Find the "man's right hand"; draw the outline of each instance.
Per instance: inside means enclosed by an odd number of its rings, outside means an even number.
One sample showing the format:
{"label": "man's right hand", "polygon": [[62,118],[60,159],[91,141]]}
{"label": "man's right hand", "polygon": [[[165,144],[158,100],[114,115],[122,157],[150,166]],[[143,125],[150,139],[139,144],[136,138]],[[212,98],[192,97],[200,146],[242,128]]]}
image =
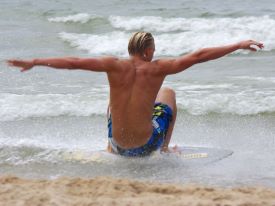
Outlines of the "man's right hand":
{"label": "man's right hand", "polygon": [[19,67],[21,68],[20,71],[23,72],[29,70],[34,66],[33,61],[22,60],[18,60],[12,59],[14,60],[7,60],[7,63],[11,66]]}
{"label": "man's right hand", "polygon": [[253,40],[245,40],[247,41],[243,41],[239,43],[239,45],[240,49],[244,49],[252,51],[256,51],[258,50],[254,47],[252,46],[255,46],[259,48],[259,49],[263,49],[264,47],[265,46],[261,43],[257,42]]}

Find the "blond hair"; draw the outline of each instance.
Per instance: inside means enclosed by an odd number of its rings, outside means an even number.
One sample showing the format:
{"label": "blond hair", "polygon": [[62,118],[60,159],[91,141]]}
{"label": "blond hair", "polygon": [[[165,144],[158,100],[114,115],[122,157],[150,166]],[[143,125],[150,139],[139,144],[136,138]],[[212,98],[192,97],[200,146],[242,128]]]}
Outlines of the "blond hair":
{"label": "blond hair", "polygon": [[154,42],[154,39],[151,33],[147,32],[137,32],[133,34],[129,41],[128,48],[129,55],[137,55],[135,54],[143,55],[144,52],[146,48],[153,46]]}

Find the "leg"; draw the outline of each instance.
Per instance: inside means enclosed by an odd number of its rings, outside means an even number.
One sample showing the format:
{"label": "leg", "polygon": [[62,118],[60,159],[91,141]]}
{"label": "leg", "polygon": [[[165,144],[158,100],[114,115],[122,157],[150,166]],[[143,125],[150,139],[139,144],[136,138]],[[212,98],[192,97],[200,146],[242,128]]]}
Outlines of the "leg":
{"label": "leg", "polygon": [[[107,109],[107,121],[109,121],[110,115],[110,104],[109,102]],[[112,148],[109,141],[108,139],[107,148],[106,150],[111,153],[112,153]],[[109,131],[109,128],[108,129]]]}
{"label": "leg", "polygon": [[173,112],[172,121],[170,122],[168,130],[166,136],[165,141],[163,145],[161,150],[165,152],[168,152],[169,143],[171,138],[174,126],[176,119],[177,114],[176,97],[174,90],[171,89],[167,87],[162,87],[159,92],[156,99],[156,102],[160,102],[166,104],[171,108]]}

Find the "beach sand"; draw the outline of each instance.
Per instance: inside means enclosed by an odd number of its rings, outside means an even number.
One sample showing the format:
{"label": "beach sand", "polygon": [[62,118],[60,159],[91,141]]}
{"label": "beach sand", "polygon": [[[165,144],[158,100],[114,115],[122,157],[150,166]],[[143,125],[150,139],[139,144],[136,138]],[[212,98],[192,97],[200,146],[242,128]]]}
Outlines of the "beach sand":
{"label": "beach sand", "polygon": [[203,205],[228,206],[234,205],[245,206],[266,206],[270,205],[275,206],[275,190],[261,187],[225,188],[218,188],[193,185],[184,185],[164,184],[122,179],[116,179],[109,177],[99,177],[92,179],[70,178],[60,178],[53,180],[29,180],[11,176],[0,177],[0,206],[11,205],[24,205],[28,206],[37,205],[41,206],[46,205],[75,205],[79,206],[104,205],[118,205],[122,206],[131,205],[155,205],[160,206],[165,205],[186,205],[191,206],[196,205],[205,206]]}

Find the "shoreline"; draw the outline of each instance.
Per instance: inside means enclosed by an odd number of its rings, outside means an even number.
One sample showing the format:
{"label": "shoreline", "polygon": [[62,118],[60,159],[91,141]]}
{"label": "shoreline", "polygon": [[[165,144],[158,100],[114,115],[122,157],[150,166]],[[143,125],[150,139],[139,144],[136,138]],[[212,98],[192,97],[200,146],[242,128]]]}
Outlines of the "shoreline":
{"label": "shoreline", "polygon": [[6,206],[11,205],[56,205],[76,205],[80,206],[89,205],[126,205],[155,205],[159,206],[164,205],[186,205],[190,206],[201,205],[225,205],[229,206],[238,205],[255,205],[275,206],[275,190],[270,188],[260,187],[243,187],[225,188],[196,185],[182,185],[133,180],[129,179],[120,179],[109,177],[97,177],[92,179],[74,178],[63,177],[52,180],[25,179],[13,176],[0,176],[0,205]]}

